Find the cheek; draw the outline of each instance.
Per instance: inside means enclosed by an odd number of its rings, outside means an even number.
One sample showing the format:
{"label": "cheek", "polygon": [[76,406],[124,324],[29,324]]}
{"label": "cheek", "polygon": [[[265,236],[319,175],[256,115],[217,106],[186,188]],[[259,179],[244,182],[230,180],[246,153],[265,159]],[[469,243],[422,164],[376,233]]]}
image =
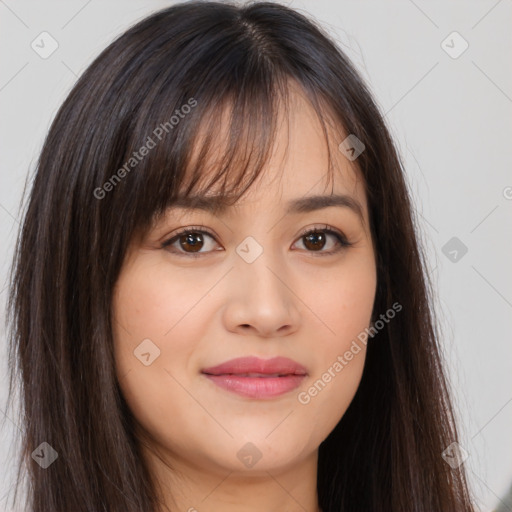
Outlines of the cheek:
{"label": "cheek", "polygon": [[190,422],[200,426],[207,420],[206,415],[188,392],[192,355],[197,348],[196,341],[202,338],[203,326],[194,316],[194,306],[212,285],[206,279],[201,286],[190,286],[190,280],[171,278],[162,265],[147,265],[133,266],[121,275],[117,283],[113,299],[113,312],[116,320],[113,325],[116,372],[123,395],[133,415],[144,428],[166,445],[179,445],[185,427],[175,416],[175,410],[190,411]]}
{"label": "cheek", "polygon": [[[114,339],[118,355],[131,363],[133,352],[144,339],[150,339],[161,351],[160,363],[165,359],[165,348],[172,342],[174,359],[183,357],[194,348],[193,339],[201,339],[198,335],[201,325],[193,315],[215,280],[214,275],[191,276],[171,274],[166,266],[158,263],[152,265],[150,259],[149,263],[134,265],[121,275],[116,285],[113,301],[114,327]],[[187,330],[183,332],[183,325],[187,325]]]}
{"label": "cheek", "polygon": [[180,280],[172,279],[158,268],[149,268],[142,266],[138,268],[133,268],[125,275],[121,275],[117,283],[113,303],[113,308],[117,322],[129,332],[134,332],[139,335],[161,337],[172,328],[177,321],[185,312],[185,306],[195,297],[193,287],[187,286]]}
{"label": "cheek", "polygon": [[[157,398],[161,395],[162,389],[169,389],[172,378],[165,369],[175,372],[176,367],[185,373],[187,361],[194,348],[192,341],[198,335],[192,330],[183,335],[180,322],[190,310],[190,304],[194,303],[196,291],[165,275],[159,266],[133,265],[119,277],[115,288],[112,306],[114,319],[113,326],[114,349],[117,375],[124,394],[135,413],[144,416],[144,411],[155,411],[161,407]],[[172,351],[168,350],[172,341]]]}
{"label": "cheek", "polygon": [[309,279],[304,284],[309,291],[306,296],[306,287],[302,293],[304,297],[312,297],[308,303],[319,322],[319,336],[322,336],[326,351],[332,355],[332,351],[342,351],[347,350],[351,340],[355,338],[369,326],[375,298],[377,279],[373,255],[367,251],[354,254],[347,258],[345,265],[340,265],[336,269],[332,268]]}
{"label": "cheek", "polygon": [[315,283],[313,290],[312,301],[309,305],[318,319],[318,332],[315,353],[314,374],[298,400],[301,405],[322,417],[324,422],[331,428],[335,426],[348,407],[356,392],[360,382],[364,366],[368,333],[375,296],[377,281],[376,271],[372,254],[362,255],[352,259],[335,271],[330,271],[327,276],[310,281]]}

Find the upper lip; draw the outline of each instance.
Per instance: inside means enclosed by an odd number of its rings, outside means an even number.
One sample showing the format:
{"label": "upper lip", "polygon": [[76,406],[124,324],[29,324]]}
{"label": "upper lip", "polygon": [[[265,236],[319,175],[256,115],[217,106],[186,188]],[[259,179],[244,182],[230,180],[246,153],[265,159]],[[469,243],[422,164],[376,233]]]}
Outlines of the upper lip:
{"label": "upper lip", "polygon": [[293,360],[285,357],[276,357],[269,359],[263,359],[256,357],[241,357],[227,361],[216,366],[203,369],[202,373],[213,375],[240,374],[265,374],[288,375],[306,375],[307,371],[305,367]]}

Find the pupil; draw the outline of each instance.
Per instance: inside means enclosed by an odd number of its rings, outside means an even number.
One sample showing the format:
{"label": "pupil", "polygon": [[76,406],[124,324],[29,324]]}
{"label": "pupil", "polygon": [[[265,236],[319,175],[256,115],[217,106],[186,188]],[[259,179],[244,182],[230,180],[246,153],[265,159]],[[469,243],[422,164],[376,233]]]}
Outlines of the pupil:
{"label": "pupil", "polygon": [[[323,247],[323,243],[321,242],[325,242],[325,238],[323,233],[313,233],[311,234],[306,236],[306,243],[305,245],[309,247],[309,242],[312,242],[312,248],[315,249],[320,249]],[[319,243],[320,241],[320,246],[318,245]]]}
{"label": "pupil", "polygon": [[[183,249],[187,249],[184,244],[187,244],[192,251],[194,252],[198,251],[201,247],[202,242],[202,238],[200,234],[198,233],[189,233],[184,236],[185,241],[182,245]],[[199,242],[195,242],[195,238],[199,238]]]}

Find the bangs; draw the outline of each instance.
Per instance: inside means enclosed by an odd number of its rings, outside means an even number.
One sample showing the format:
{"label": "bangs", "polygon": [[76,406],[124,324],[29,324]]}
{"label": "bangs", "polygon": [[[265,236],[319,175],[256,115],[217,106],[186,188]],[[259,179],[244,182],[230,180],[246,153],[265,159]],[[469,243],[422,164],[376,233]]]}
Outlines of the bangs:
{"label": "bangs", "polygon": [[136,148],[148,147],[148,153],[123,186],[124,203],[131,205],[133,232],[144,232],[157,222],[174,203],[190,205],[202,197],[215,195],[219,207],[232,205],[241,198],[263,171],[275,149],[278,129],[286,129],[289,134],[289,115],[292,109],[290,98],[292,89],[307,97],[316,112],[325,136],[329,165],[325,173],[332,177],[332,164],[328,123],[340,133],[340,122],[333,122],[333,115],[325,103],[321,106],[316,94],[307,90],[292,77],[276,72],[263,60],[254,63],[240,52],[240,62],[225,72],[223,61],[205,68],[199,67],[205,78],[196,81],[204,85],[189,95],[183,95],[176,101],[171,94],[159,91],[149,108],[142,108],[123,160],[128,161]]}
{"label": "bangs", "polygon": [[[256,76],[241,88],[224,76],[224,83],[213,83],[186,99],[177,107],[170,102],[154,105],[154,118],[144,120],[144,124],[154,126],[149,142],[153,141],[155,145],[143,162],[131,187],[133,196],[130,202],[138,214],[134,226],[135,231],[144,231],[153,225],[176,203],[192,206],[203,197],[214,195],[219,209],[225,205],[233,205],[244,195],[264,170],[276,149],[277,131],[283,129],[289,134],[290,92],[298,87],[295,81],[282,75],[270,76],[263,70],[256,69]],[[328,154],[329,165],[325,173],[332,177],[332,166],[330,144],[324,111],[314,97],[312,103],[323,128]],[[136,141],[135,147],[143,146],[144,141]],[[225,89],[224,97],[219,97],[218,91]],[[301,88],[302,95],[307,91]],[[176,112],[182,113],[182,119]]]}

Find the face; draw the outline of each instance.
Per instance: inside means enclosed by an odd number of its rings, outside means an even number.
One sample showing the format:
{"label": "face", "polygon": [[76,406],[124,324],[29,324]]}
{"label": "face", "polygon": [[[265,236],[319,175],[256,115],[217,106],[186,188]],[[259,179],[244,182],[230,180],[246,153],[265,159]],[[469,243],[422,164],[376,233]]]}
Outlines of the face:
{"label": "face", "polygon": [[[281,123],[274,152],[264,172],[237,204],[216,215],[205,210],[172,209],[129,249],[116,286],[113,303],[116,368],[122,392],[151,448],[176,467],[181,463],[213,471],[266,471],[288,467],[317,453],[317,449],[343,416],[359,385],[365,358],[365,346],[357,337],[369,326],[376,288],[376,270],[364,185],[353,164],[340,153],[335,155],[336,169],[333,182],[327,185],[327,147],[321,126],[310,105],[298,94],[293,95],[294,106],[289,113],[289,126]],[[329,206],[306,201],[312,196],[326,196],[332,200],[334,195],[346,196],[350,199]],[[347,135],[340,133],[333,135],[339,144]],[[194,228],[192,233],[178,235],[184,227]]]}

